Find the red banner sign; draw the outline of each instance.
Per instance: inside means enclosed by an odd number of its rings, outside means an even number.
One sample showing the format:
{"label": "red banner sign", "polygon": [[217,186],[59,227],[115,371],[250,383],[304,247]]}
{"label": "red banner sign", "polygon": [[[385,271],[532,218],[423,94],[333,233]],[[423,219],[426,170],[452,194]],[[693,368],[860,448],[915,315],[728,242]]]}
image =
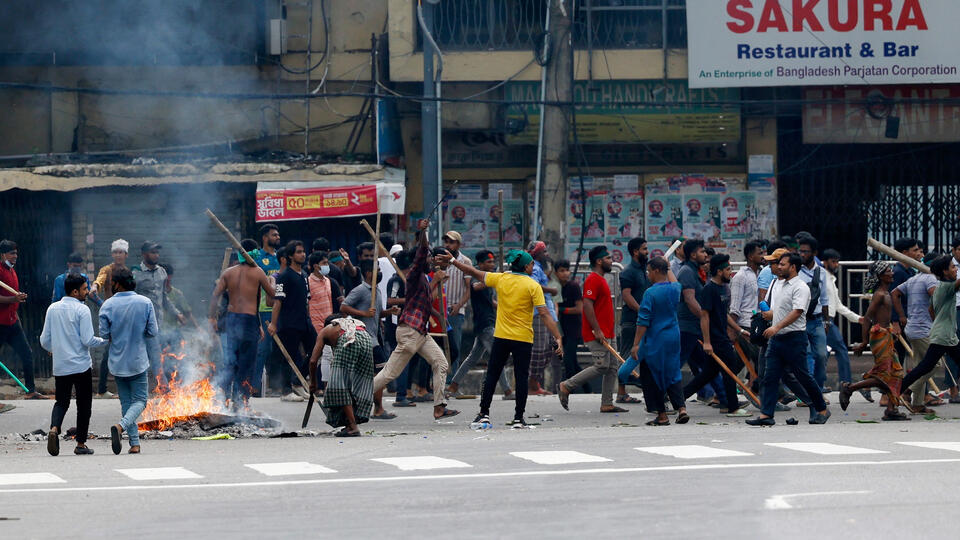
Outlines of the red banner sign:
{"label": "red banner sign", "polygon": [[345,186],[326,188],[258,190],[256,195],[257,205],[257,221],[283,221],[322,218],[360,216],[377,213],[377,186],[370,186]]}

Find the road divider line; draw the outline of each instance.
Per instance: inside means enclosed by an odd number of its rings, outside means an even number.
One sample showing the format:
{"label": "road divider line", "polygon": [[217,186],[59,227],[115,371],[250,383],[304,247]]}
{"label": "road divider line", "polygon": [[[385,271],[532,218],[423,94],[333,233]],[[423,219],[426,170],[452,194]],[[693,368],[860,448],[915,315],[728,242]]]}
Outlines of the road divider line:
{"label": "road divider line", "polygon": [[741,457],[752,456],[755,454],[744,452],[710,447],[699,445],[675,445],[673,446],[643,447],[634,448],[638,451],[684,459],[700,459],[730,457]]}
{"label": "road divider line", "polygon": [[870,467],[940,464],[960,464],[960,458],[950,459],[931,459],[909,460],[766,463],[707,464],[648,467],[543,470],[503,472],[389,476],[247,482],[192,484],[106,486],[0,489],[0,494],[25,493],[82,492],[90,493],[97,492],[154,490],[239,488],[252,487],[252,488],[313,485],[448,480],[473,480],[524,477],[564,476],[602,474],[617,474],[671,472],[685,472],[713,470],[735,469],[849,467],[853,466]]}
{"label": "road divider line", "polygon": [[338,471],[323,466],[307,462],[279,462],[277,463],[244,464],[244,466],[267,476],[285,476],[335,473]]}
{"label": "road divider line", "polygon": [[879,450],[828,443],[810,442],[799,442],[795,443],[764,443],[765,445],[779,448],[821,455],[854,455],[877,454],[886,454],[890,452]]}
{"label": "road divider line", "polygon": [[510,452],[510,455],[539,464],[546,465],[558,465],[582,463],[590,463],[609,462],[614,461],[604,457],[587,454],[576,451],[530,451],[528,452]]}

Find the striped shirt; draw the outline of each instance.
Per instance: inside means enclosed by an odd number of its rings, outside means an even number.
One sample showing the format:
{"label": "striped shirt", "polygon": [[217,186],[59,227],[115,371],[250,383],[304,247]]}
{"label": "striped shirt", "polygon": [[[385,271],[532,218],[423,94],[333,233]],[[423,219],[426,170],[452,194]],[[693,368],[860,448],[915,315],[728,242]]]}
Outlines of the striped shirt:
{"label": "striped shirt", "polygon": [[[445,271],[449,278],[445,284],[446,306],[453,306],[464,300],[464,297],[469,295],[469,290],[465,283],[465,275],[460,269],[451,264]],[[465,256],[461,251],[455,259],[467,266],[472,266],[470,259]],[[465,305],[457,312],[462,315],[465,314]]]}
{"label": "striped shirt", "polygon": [[426,276],[429,266],[427,261],[429,254],[429,248],[425,246],[419,246],[413,263],[407,277],[405,303],[399,319],[399,323],[408,325],[423,335],[427,335],[427,320],[431,313],[431,296]]}

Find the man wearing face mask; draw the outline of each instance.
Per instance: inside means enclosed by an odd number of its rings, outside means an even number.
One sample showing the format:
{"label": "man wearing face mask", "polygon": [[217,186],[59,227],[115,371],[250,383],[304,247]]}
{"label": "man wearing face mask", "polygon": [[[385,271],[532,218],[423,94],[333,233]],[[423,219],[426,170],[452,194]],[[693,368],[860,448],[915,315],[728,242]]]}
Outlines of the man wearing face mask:
{"label": "man wearing face mask", "polygon": [[[45,399],[35,388],[32,353],[17,314],[19,305],[27,300],[27,294],[20,292],[16,296],[4,289],[0,289],[0,348],[4,344],[9,344],[15,351],[23,367],[23,379],[28,391],[25,397],[29,399]],[[15,242],[3,239],[0,243],[0,280],[15,290],[19,291],[19,278],[14,268],[18,259],[18,248]]]}
{"label": "man wearing face mask", "polygon": [[[83,258],[81,254],[74,252],[69,255],[67,259],[67,270],[55,278],[52,298],[51,303],[57,302],[65,296],[65,280],[68,275],[74,274],[82,276],[87,280],[88,287],[92,286],[86,274],[82,273]],[[91,299],[98,301],[95,295]]]}

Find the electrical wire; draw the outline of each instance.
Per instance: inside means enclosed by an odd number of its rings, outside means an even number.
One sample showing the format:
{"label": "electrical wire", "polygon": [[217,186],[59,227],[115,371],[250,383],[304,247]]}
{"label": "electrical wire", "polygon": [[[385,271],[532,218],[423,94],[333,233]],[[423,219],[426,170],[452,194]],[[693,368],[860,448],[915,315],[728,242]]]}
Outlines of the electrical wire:
{"label": "electrical wire", "polygon": [[277,60],[267,57],[265,59],[281,68],[282,70],[292,74],[302,75],[311,73],[327,60],[329,49],[329,23],[326,12],[325,0],[320,0],[321,14],[323,20],[324,32],[324,49],[320,59],[315,65],[301,69],[288,67],[283,64],[282,59]]}

